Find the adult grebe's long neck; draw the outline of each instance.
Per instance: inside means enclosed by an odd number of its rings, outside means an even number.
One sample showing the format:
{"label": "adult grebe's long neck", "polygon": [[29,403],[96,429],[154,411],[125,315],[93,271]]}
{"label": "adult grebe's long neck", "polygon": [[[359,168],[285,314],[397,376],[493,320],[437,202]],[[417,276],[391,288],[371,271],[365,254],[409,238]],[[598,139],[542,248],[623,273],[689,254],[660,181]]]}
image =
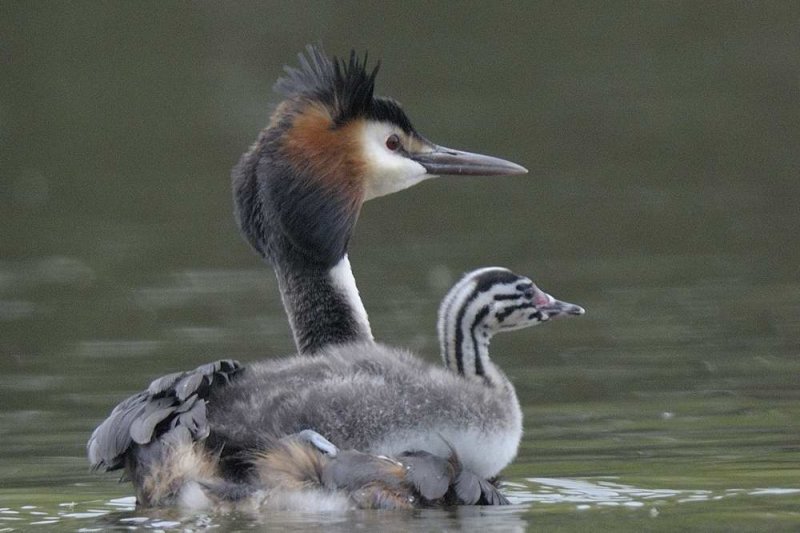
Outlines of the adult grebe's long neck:
{"label": "adult grebe's long neck", "polygon": [[236,219],[243,234],[255,251],[270,263],[276,273],[283,303],[291,324],[298,350],[302,353],[314,353],[330,344],[373,340],[364,307],[359,297],[347,256],[347,246],[360,211],[362,192],[357,188],[352,190],[327,187],[322,178],[300,172],[281,158],[275,141],[278,131],[269,129],[264,131],[250,151],[244,154],[232,173]]}
{"label": "adult grebe's long neck", "polygon": [[348,258],[345,254],[334,267],[329,269],[315,264],[288,267],[277,264],[274,265],[284,307],[287,313],[298,349],[302,353],[314,353],[328,345],[359,341],[369,341],[373,339],[365,308],[359,296]]}

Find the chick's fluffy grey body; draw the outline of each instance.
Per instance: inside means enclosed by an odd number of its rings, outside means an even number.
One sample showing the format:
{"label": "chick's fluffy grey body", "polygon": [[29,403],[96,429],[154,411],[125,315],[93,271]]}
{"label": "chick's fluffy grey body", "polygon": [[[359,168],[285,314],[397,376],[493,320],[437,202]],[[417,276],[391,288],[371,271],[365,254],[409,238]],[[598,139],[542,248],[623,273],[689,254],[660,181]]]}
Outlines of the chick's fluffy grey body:
{"label": "chick's fluffy grey body", "polygon": [[501,382],[489,387],[479,380],[469,380],[440,367],[431,365],[404,351],[373,343],[357,343],[328,348],[321,356],[302,356],[258,362],[248,366],[233,382],[211,394],[208,404],[208,416],[211,429],[210,442],[224,443],[225,454],[235,450],[258,450],[268,445],[275,437],[309,429],[317,431],[341,448],[351,448],[370,453],[392,455],[416,449],[447,457],[452,447],[466,468],[483,477],[493,477],[514,458],[522,431],[522,417],[513,388],[504,376]]}

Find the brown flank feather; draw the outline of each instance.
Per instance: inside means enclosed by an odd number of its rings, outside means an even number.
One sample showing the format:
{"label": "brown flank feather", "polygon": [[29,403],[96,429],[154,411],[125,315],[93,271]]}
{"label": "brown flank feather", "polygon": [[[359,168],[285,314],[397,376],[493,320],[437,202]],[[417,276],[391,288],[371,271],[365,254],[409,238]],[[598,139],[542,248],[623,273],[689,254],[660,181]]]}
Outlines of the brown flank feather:
{"label": "brown flank feather", "polygon": [[168,456],[162,462],[162,467],[152,469],[144,476],[137,495],[138,505],[147,507],[173,502],[185,485],[190,482],[208,482],[220,479],[218,468],[218,457],[204,450],[197,443],[192,444],[180,444],[170,448],[167,452]]}

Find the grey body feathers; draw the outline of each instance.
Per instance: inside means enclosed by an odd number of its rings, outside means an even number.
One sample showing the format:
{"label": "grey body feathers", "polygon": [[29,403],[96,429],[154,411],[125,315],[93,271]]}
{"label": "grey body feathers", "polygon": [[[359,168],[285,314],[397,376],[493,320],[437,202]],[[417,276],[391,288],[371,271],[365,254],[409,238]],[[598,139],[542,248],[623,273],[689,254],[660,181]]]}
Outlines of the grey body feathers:
{"label": "grey body feathers", "polygon": [[113,470],[126,467],[142,504],[163,504],[141,487],[153,470],[169,467],[171,450],[177,446],[196,443],[222,459],[231,458],[234,464],[250,464],[253,454],[270,450],[280,438],[307,429],[314,429],[343,449],[353,449],[365,453],[398,456],[407,452],[427,452],[443,458],[455,454],[463,468],[484,479],[494,476],[514,457],[521,434],[521,413],[512,387],[489,387],[423,361],[405,351],[373,343],[359,343],[332,347],[317,356],[295,356],[258,362],[245,367],[228,360],[204,365],[190,372],[172,374],[154,380],[148,389],[121,402],[94,432],[86,447],[93,469]]}
{"label": "grey body feathers", "polygon": [[369,453],[393,455],[412,450],[426,451],[446,458],[451,447],[467,469],[482,477],[493,477],[514,457],[521,434],[521,412],[512,386],[488,387],[480,382],[467,380],[438,366],[433,366],[404,351],[374,343],[358,343],[331,347],[318,356],[298,356],[254,363],[228,386],[212,390],[208,405],[208,418],[211,429],[209,441],[236,450],[259,450],[276,437],[312,428],[343,449],[355,449]]}

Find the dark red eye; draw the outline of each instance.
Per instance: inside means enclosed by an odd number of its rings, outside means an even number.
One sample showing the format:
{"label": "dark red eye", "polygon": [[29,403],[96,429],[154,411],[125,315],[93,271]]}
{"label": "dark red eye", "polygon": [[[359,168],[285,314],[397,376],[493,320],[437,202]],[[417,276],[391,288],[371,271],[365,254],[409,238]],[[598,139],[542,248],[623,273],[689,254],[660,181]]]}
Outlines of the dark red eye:
{"label": "dark red eye", "polygon": [[394,151],[398,150],[400,148],[401,144],[399,136],[396,134],[392,134],[387,138],[386,142],[386,146],[389,150]]}

